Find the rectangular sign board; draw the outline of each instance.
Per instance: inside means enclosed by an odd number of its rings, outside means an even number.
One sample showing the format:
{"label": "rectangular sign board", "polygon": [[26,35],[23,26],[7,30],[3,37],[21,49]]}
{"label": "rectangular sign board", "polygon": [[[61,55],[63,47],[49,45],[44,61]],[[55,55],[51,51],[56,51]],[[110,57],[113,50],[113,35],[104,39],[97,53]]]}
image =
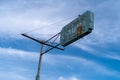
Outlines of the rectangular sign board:
{"label": "rectangular sign board", "polygon": [[60,33],[60,44],[65,47],[66,46],[70,44],[83,37],[87,35],[92,32],[94,25],[94,16],[93,12],[89,11],[86,11],[86,12],[79,16],[71,22],[64,27],[62,29]]}

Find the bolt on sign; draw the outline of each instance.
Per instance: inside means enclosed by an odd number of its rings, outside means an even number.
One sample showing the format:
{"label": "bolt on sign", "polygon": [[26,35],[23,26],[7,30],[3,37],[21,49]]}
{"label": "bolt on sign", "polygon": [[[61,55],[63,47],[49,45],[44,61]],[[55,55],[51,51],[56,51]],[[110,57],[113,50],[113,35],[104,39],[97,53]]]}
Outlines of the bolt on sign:
{"label": "bolt on sign", "polygon": [[70,44],[83,37],[87,35],[92,32],[92,31],[94,27],[94,13],[90,11],[86,11],[86,12],[81,15],[80,15],[75,19],[71,22],[62,28],[61,32],[60,33],[60,44],[65,47],[66,46]]}

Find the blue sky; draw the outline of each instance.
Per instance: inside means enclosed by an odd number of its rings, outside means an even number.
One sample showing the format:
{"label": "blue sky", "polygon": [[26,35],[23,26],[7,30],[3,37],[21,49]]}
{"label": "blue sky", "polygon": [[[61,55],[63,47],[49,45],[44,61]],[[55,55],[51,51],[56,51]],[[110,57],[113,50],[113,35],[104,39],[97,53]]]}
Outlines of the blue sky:
{"label": "blue sky", "polygon": [[[36,75],[40,46],[41,45],[22,36],[20,34],[25,32],[29,32],[30,35],[33,35],[38,38],[46,39],[60,31],[64,25],[66,25],[69,21],[73,20],[76,16],[83,13],[88,10],[94,12],[95,19],[94,28],[93,32],[89,35],[81,39],[66,47],[64,51],[55,50],[51,51],[47,54],[45,54],[42,61],[41,80],[120,80],[120,48],[119,50],[120,44],[119,42],[120,38],[120,34],[119,36],[120,30],[119,26],[120,24],[120,12],[119,8],[120,0],[0,0],[0,56],[0,80],[34,80]],[[69,20],[66,18],[70,18]],[[30,31],[33,30],[35,31]]]}

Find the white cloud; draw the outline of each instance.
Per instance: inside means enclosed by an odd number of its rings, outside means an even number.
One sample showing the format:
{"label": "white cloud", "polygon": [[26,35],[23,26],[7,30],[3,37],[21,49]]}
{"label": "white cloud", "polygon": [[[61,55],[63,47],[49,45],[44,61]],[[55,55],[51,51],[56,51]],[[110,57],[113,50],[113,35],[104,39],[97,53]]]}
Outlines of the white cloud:
{"label": "white cloud", "polygon": [[[112,0],[107,0],[109,1],[104,1],[101,3],[95,6],[91,6],[95,9],[92,9],[94,13],[95,20],[94,20],[95,22],[93,23],[95,23],[93,32],[89,35],[80,40],[73,44],[73,46],[75,46],[82,49],[83,50],[98,56],[99,54],[99,57],[103,57],[107,58],[112,59],[113,57],[109,57],[111,56],[109,52],[113,50],[111,48],[108,52],[108,46],[113,44],[115,45],[119,45],[119,41],[120,37],[119,32],[120,34],[119,30],[120,31],[119,25],[120,23],[119,24],[120,18],[120,12],[118,6],[119,8],[120,1],[118,0],[115,2]],[[116,52],[114,55],[113,53],[114,58],[118,59],[120,59],[116,56]],[[110,7],[111,6],[113,7]],[[114,46],[113,47],[114,49]],[[109,55],[106,55],[107,54]]]}
{"label": "white cloud", "polygon": [[[78,47],[83,50],[86,51],[91,54],[95,56],[97,56],[110,59],[119,60],[120,60],[120,54],[119,56],[118,52],[112,52],[111,54],[111,51],[105,50],[101,51],[90,46],[86,44],[82,43],[74,43],[74,45],[72,46]],[[99,48],[101,48],[100,46]],[[104,48],[103,47],[103,49],[104,49]],[[98,56],[98,54],[99,54],[99,55]]]}
{"label": "white cloud", "polygon": [[10,57],[8,56],[11,56],[15,58],[19,58],[24,59],[32,60],[36,61],[38,58],[39,56],[40,55],[34,52],[29,52],[21,50],[14,49],[10,48],[1,48],[0,46],[0,55],[6,56]]}
{"label": "white cloud", "polygon": [[[118,9],[119,5],[119,1],[114,2],[113,0],[105,1],[96,6],[90,5],[90,3],[89,2],[84,0],[80,1],[75,1],[71,2],[67,1],[57,1],[54,2],[54,0],[41,1],[37,0],[35,1],[29,0],[31,1],[23,0],[17,0],[19,1],[14,1],[1,5],[0,11],[4,14],[1,15],[0,24],[1,28],[0,31],[3,35],[7,34],[12,36],[15,35],[14,38],[19,36],[20,34],[34,29],[39,28],[39,30],[37,30],[35,34],[38,33],[40,34],[47,33],[47,34],[52,33],[54,34],[60,31],[63,26],[58,23],[60,25],[55,25],[47,26],[48,25],[57,21],[59,21],[66,18],[62,17],[66,15],[62,13],[64,13],[68,14],[69,12],[73,12],[75,16],[76,15],[88,9],[93,10],[93,11],[95,14],[95,28],[92,34],[87,37],[87,39],[84,39],[84,42],[88,44],[103,44],[107,43],[118,42],[120,37],[119,32],[119,19],[117,20],[112,21],[112,18],[108,19],[110,18],[106,16],[101,17],[100,13],[101,14],[105,14],[106,15],[106,13],[102,11],[104,11],[108,8],[111,15],[112,16],[115,14],[113,13],[117,14],[118,18],[119,16],[120,18]],[[115,5],[111,7],[113,8],[108,7],[112,5]],[[71,10],[73,9],[76,9],[76,11]],[[83,9],[79,11],[79,8]],[[72,6],[76,4],[76,6]],[[83,5],[81,6],[81,4],[85,4]],[[87,7],[85,6],[84,5],[87,5]],[[94,9],[92,8],[97,7]],[[54,4],[55,2],[57,3],[55,4]],[[115,2],[114,3],[114,4],[111,3]],[[70,14],[74,15],[72,13]],[[64,25],[66,24],[65,22]],[[46,25],[47,27],[45,27]],[[114,34],[115,33],[117,34]]]}
{"label": "white cloud", "polygon": [[[80,58],[76,57],[69,56],[59,55],[44,55],[44,57],[47,57],[45,58],[50,60],[48,61],[52,62],[47,64],[51,64],[55,66],[58,66],[58,64],[62,67],[64,67],[61,65],[65,65],[63,66],[65,67],[70,69],[70,70],[77,67],[79,63],[79,67],[80,65],[82,69],[86,69],[91,70],[95,72],[110,76],[114,76],[118,75],[119,72],[112,70],[111,70],[104,66],[99,64],[96,62],[89,60],[88,60],[84,58],[78,57]],[[58,60],[62,60],[62,62],[60,61]],[[76,69],[79,70],[79,68]],[[81,74],[80,74],[78,75],[83,75]],[[46,61],[48,60],[44,60]],[[74,68],[71,68],[72,67]]]}
{"label": "white cloud", "polygon": [[[96,39],[96,42],[94,43],[104,43],[102,44],[109,43],[113,43],[118,42],[120,37],[119,33],[120,27],[119,29],[120,14],[118,6],[119,6],[120,1],[118,0],[115,2],[112,0],[108,0],[110,1],[106,1],[98,6],[96,9],[95,20],[95,29],[93,35],[94,37],[91,38]],[[104,12],[106,9],[107,13]],[[100,13],[104,15],[99,15]],[[110,7],[111,6],[113,7]]]}
{"label": "white cloud", "polygon": [[[118,0],[116,2],[112,0],[106,1],[103,3],[96,6],[90,6],[90,5],[85,7],[84,5],[79,7],[80,8],[83,10],[77,11],[78,10],[80,10],[75,8],[81,4],[76,5],[76,7],[73,7],[74,4],[69,4],[66,2],[61,2],[63,1],[58,2],[57,6],[55,6],[56,3],[54,4],[53,0],[48,0],[44,2],[43,3],[47,6],[37,6],[42,3],[39,3],[39,0],[37,0],[37,2],[32,1],[32,0],[28,3],[27,0],[19,0],[19,2],[14,2],[11,4],[7,3],[0,6],[0,10],[2,15],[0,15],[1,16],[0,21],[0,26],[1,26],[0,30],[1,36],[8,35],[13,36],[14,34],[14,39],[22,33],[32,30],[32,29],[41,28],[41,29],[36,31],[36,35],[38,32],[39,34],[43,33],[47,34],[52,33],[54,34],[59,31],[63,27],[63,23],[61,26],[60,24],[56,25],[50,25],[48,28],[47,24],[48,25],[54,22],[64,19],[62,16],[66,16],[62,14],[66,13],[67,14],[71,12],[72,15],[84,10],[88,9],[93,10],[93,11],[95,14],[95,28],[91,34],[83,39],[74,44],[74,46],[76,46],[82,49],[83,50],[93,53],[95,56],[97,52],[98,54],[97,50],[90,46],[103,46],[107,43],[118,43],[120,38],[119,32],[120,30],[119,26],[119,22],[120,20],[118,19],[116,19],[120,17],[119,7],[119,3],[120,3]],[[73,64],[78,63],[86,67],[88,67],[88,66],[95,71],[109,75],[114,75],[118,73],[113,71],[112,71],[103,66],[98,64],[95,62],[87,60],[82,58],[78,58],[69,56],[51,55],[45,55],[44,58],[43,62],[48,64],[48,58],[51,62],[49,64],[54,65],[57,63],[64,64],[68,67],[71,68],[71,65],[66,65],[66,63],[69,63],[69,61],[73,61]],[[22,59],[27,59],[37,61],[39,54],[37,53],[24,51],[8,48],[0,48],[0,55],[4,55],[16,57],[16,56]],[[120,60],[119,55],[106,55],[102,54],[104,55],[99,55],[102,56],[112,59]],[[55,60],[57,59],[63,59],[65,62],[62,63],[58,61]],[[68,78],[60,77],[60,79],[71,80]],[[85,3],[84,0],[81,2],[88,5],[90,3]],[[38,5],[36,6],[30,3],[32,3],[33,2]],[[110,10],[107,12],[103,12],[107,10]],[[76,11],[74,12],[73,13],[74,8]],[[93,68],[93,67],[97,67],[98,68]],[[75,79],[73,78],[72,80],[73,80]],[[69,11],[68,9],[69,6]],[[66,8],[67,6],[67,10]],[[115,16],[115,20],[114,18]]]}
{"label": "white cloud", "polygon": [[[93,10],[94,14],[94,18],[95,18],[94,22],[95,26],[94,24],[94,29],[92,33],[89,35],[80,40],[78,43],[88,47],[88,45],[90,45],[99,46],[99,45],[104,47],[108,45],[105,44],[112,43],[116,44],[119,43],[120,36],[119,33],[120,29],[119,26],[120,22],[119,24],[120,18],[120,12],[118,6],[119,8],[120,1],[118,0],[115,2],[112,0],[106,0],[108,1],[103,1],[103,2],[95,6],[93,6],[93,4],[91,9]],[[110,7],[111,6],[113,7]],[[95,9],[92,9],[93,8]]]}
{"label": "white cloud", "polygon": [[[92,69],[92,72],[99,73],[105,75],[112,76],[116,76],[120,73],[119,72],[112,70],[102,65],[101,65],[94,61],[88,60],[84,58],[79,57],[75,57],[62,55],[55,55],[47,54],[43,56],[43,64],[47,64],[58,67],[58,66],[62,68],[62,67],[66,68],[70,70],[73,70],[77,68],[78,71],[81,71],[81,69],[87,69],[87,71],[91,71]],[[39,53],[30,52],[19,50],[8,48],[0,48],[0,55],[2,56],[6,56],[12,59],[13,58],[21,59],[26,60],[38,61]],[[79,80],[79,79],[73,76],[69,78],[59,77],[58,80]],[[79,74],[75,74],[78,75],[82,75],[80,72]],[[78,67],[78,63],[80,67],[79,69]]]}
{"label": "white cloud", "polygon": [[[83,58],[79,58],[70,56],[58,55],[52,55],[46,54],[45,56],[44,54],[43,61],[43,62],[49,64],[54,65],[59,64],[63,64],[67,67],[69,66],[65,63],[69,63],[69,61],[73,62],[73,64],[78,64],[78,63],[86,67],[88,67],[89,64],[89,67],[93,69],[94,71],[94,69],[99,72],[100,71],[101,72],[102,71],[104,73],[110,74],[113,72],[106,69],[106,68],[94,62]],[[0,55],[9,56],[14,56],[12,57],[17,58],[18,56],[18,58],[34,60],[34,61],[38,60],[39,54],[40,53],[28,52],[20,50],[13,49],[9,48],[0,48]],[[57,61],[59,60],[63,60],[65,62]],[[49,62],[50,60],[51,62],[50,64]],[[93,68],[93,66],[95,67],[97,68]],[[49,58],[49,61],[48,60]]]}
{"label": "white cloud", "polygon": [[81,80],[76,77],[73,77],[65,78],[61,76],[57,79],[60,80]]}
{"label": "white cloud", "polygon": [[[57,21],[60,21],[62,18],[58,16],[59,17],[54,16],[53,13],[59,12],[60,8],[62,7],[62,3],[59,4],[55,7],[52,6],[54,5],[48,6],[49,5],[44,6],[44,5],[42,6],[40,5],[36,7],[37,6],[32,6],[36,4],[33,0],[32,2],[30,1],[29,1],[25,0],[27,1],[21,0],[23,1],[15,1],[14,3],[14,1],[10,3],[9,2],[0,6],[0,8],[1,6],[0,11],[4,14],[0,15],[1,16],[0,21],[0,27],[1,25],[0,33],[2,33],[4,35],[16,35],[14,36],[18,38],[19,34],[26,32],[27,32],[34,29],[39,28],[39,33],[42,34],[46,32],[48,34],[50,33],[48,32],[54,33],[56,29],[58,31],[55,26],[52,25],[52,28],[54,27],[54,29],[55,30],[51,29],[51,24],[49,27],[48,25]],[[23,5],[24,3],[25,1],[30,7],[26,6],[28,5]],[[47,26],[46,30],[42,29],[46,27]],[[46,4],[49,4],[50,0],[49,2],[46,2]],[[36,0],[39,2],[41,2],[42,1]],[[40,4],[42,3],[38,3]],[[59,27],[58,25],[57,27]]]}
{"label": "white cloud", "polygon": [[[48,25],[57,21],[60,21],[65,19],[70,16],[68,16],[69,15],[71,16],[74,14],[68,14],[74,6],[71,6],[77,4],[75,7],[77,9],[78,7],[78,5],[82,10],[82,6],[79,6],[80,5],[76,2],[79,2],[80,4],[84,3],[84,0],[80,1],[80,2],[78,1],[73,2],[73,3],[68,1],[64,1],[48,0],[47,1],[43,0],[44,1],[36,0],[37,1],[29,0],[16,0],[18,1],[5,2],[0,6],[0,10],[3,14],[1,15],[0,22],[1,30],[0,28],[0,33],[4,34],[2,35],[7,35],[5,34],[15,37],[13,38],[18,38],[21,33],[27,32],[32,30],[38,28],[40,29],[36,31],[40,34],[46,33],[48,34],[50,33],[54,34],[60,31],[61,29],[70,19],[66,22],[67,21],[62,21],[62,24],[61,22],[57,23],[57,25],[54,24],[49,26]],[[71,12],[79,12],[78,10],[77,10],[74,11]],[[80,13],[76,14],[78,15]],[[67,17],[66,15],[64,14],[67,14]]]}
{"label": "white cloud", "polygon": [[12,72],[0,72],[0,78],[4,80],[9,80],[7,79],[16,80],[16,79],[19,80],[31,80],[31,79],[26,77],[23,75]]}
{"label": "white cloud", "polygon": [[[2,80],[8,80],[9,78],[10,80],[16,80],[17,79],[17,80],[33,80],[33,75],[31,74],[32,73],[32,70],[30,70],[29,68],[26,68],[22,66],[16,66],[14,63],[13,65],[9,65],[9,63],[8,63],[6,65],[3,63],[5,65],[4,67],[0,67],[0,79],[2,79]],[[7,68],[6,66],[8,66]],[[10,61],[9,61],[10,62]],[[8,65],[9,65],[9,66]]]}
{"label": "white cloud", "polygon": [[81,49],[90,53],[94,54],[94,55],[98,52],[96,50],[91,47],[89,47],[89,46],[82,43],[77,43],[79,42],[75,43],[74,44],[73,46],[79,47]]}
{"label": "white cloud", "polygon": [[120,61],[120,55],[118,55],[115,53],[112,53],[104,55],[104,57],[109,58],[111,59]]}

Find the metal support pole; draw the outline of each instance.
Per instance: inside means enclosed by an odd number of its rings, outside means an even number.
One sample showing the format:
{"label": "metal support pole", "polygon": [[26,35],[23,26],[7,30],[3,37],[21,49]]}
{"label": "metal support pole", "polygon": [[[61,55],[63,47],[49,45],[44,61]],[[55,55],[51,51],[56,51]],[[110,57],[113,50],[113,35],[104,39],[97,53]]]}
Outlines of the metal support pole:
{"label": "metal support pole", "polygon": [[[35,41],[41,44],[40,54],[39,58],[38,67],[36,78],[36,80],[40,80],[41,75],[40,74],[41,65],[42,59],[43,54],[44,54],[55,48],[61,50],[65,50],[62,48],[58,47],[60,44],[53,45],[55,41],[58,37],[58,35],[61,33],[59,33],[55,35],[46,41],[42,41],[34,38],[26,34],[22,34],[23,36]],[[44,46],[45,45],[51,47],[44,51],[44,49],[43,51]],[[51,44],[47,43],[52,39],[55,38],[55,39]],[[57,36],[57,37],[56,38],[56,36]]]}
{"label": "metal support pole", "polygon": [[41,67],[42,57],[43,53],[42,55],[43,49],[44,45],[43,47],[44,44],[42,44],[41,47],[39,59],[38,68],[36,78],[36,80],[40,80],[40,71]]}

